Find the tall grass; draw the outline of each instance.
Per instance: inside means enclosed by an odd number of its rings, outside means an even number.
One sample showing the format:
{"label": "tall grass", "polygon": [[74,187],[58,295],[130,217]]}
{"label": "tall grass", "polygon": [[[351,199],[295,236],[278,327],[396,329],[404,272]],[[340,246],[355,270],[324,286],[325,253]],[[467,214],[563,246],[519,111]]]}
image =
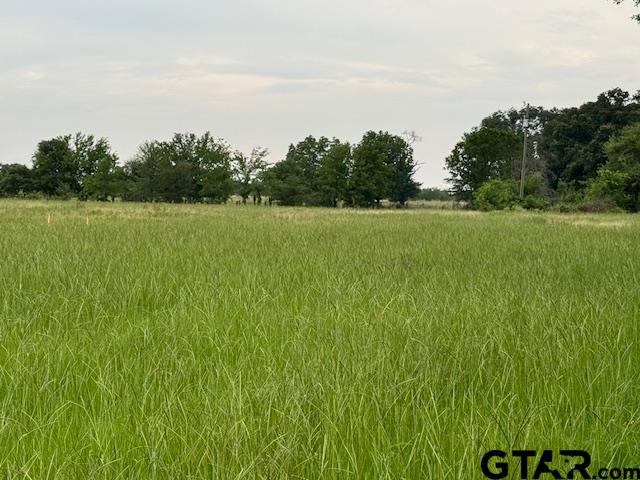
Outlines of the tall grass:
{"label": "tall grass", "polygon": [[581,448],[589,450],[599,466],[639,464],[640,388],[640,219],[632,216],[570,216],[516,213],[470,215],[464,212],[396,211],[341,211],[255,207],[178,206],[2,201],[0,207],[0,478],[140,479],[295,478],[482,479],[478,461],[485,451],[496,448]]}

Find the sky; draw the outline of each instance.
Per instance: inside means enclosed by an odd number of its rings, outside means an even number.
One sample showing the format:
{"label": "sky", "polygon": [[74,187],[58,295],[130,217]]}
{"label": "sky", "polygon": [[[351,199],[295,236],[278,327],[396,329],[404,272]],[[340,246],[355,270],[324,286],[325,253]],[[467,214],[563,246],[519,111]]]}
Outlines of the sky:
{"label": "sky", "polygon": [[174,132],[211,132],[244,152],[258,145],[269,148],[271,163],[283,158],[289,145],[309,135],[336,137],[356,144],[366,130],[384,130],[399,134],[412,129],[423,139],[415,145],[415,157],[420,166],[416,178],[426,186],[445,186],[444,160],[461,136],[493,111],[521,106],[525,100],[536,105],[567,107],[594,99],[601,92],[618,87],[634,92],[640,89],[640,25],[629,18],[635,11],[631,4],[618,6],[607,0],[231,0],[112,0],[108,2],[88,0],[0,0],[0,163],[29,163],[39,140],[79,131],[107,138],[123,162],[132,157],[143,141],[169,139]]}

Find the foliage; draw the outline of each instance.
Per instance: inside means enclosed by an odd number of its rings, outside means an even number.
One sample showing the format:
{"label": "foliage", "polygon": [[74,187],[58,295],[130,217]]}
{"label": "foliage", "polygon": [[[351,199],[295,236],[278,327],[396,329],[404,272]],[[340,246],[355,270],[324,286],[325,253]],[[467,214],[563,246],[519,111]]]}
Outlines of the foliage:
{"label": "foliage", "polygon": [[83,184],[83,193],[86,197],[102,201],[113,200],[122,195],[126,188],[126,177],[124,169],[120,166],[118,166],[114,157],[104,157],[98,161],[95,171],[86,178]]}
{"label": "foliage", "polygon": [[587,193],[587,198],[591,201],[603,200],[608,201],[612,204],[624,209],[630,209],[632,204],[632,200],[630,195],[627,190],[627,186],[630,182],[630,175],[624,172],[614,171],[607,168],[601,168],[597,178],[591,181]]}
{"label": "foliage", "polygon": [[601,94],[596,101],[587,103],[579,107],[559,110],[545,126],[540,145],[541,153],[546,161],[549,180],[552,189],[557,189],[560,182],[573,185],[579,189],[585,188],[588,181],[596,177],[598,170],[607,162],[604,146],[610,138],[632,123],[640,121],[640,96],[632,97],[629,93],[617,88]]}
{"label": "foliage", "polygon": [[237,152],[233,158],[234,170],[234,174],[236,185],[236,193],[241,196],[242,200],[245,205],[249,196],[254,195],[261,204],[262,188],[261,177],[267,166],[265,159],[269,153],[268,149],[257,147],[252,150],[251,154],[247,156],[241,152]]}
{"label": "foliage", "polygon": [[194,134],[175,134],[171,141],[155,141],[147,142],[140,147],[137,155],[124,166],[131,183],[127,198],[132,200],[177,202],[208,201],[216,203],[224,202],[232,195],[234,187],[231,160],[231,148],[222,140],[216,139],[207,131],[205,134],[199,137]]}
{"label": "foliage", "polygon": [[520,164],[518,160],[521,146],[519,136],[509,129],[490,127],[482,127],[464,135],[462,141],[458,143],[451,154],[446,160],[446,165],[451,175],[449,181],[452,185],[453,192],[459,200],[470,200],[477,189],[486,182],[493,180],[508,180],[514,178],[516,170]]}
{"label": "foliage", "polygon": [[82,195],[85,180],[96,172],[99,162],[115,163],[118,159],[112,151],[108,142],[105,138],[96,139],[93,135],[78,133],[74,136],[70,135],[58,137],[40,142],[33,157],[33,166],[34,188],[47,195],[55,196]]}
{"label": "foliage", "polygon": [[322,204],[319,183],[318,172],[322,159],[332,148],[340,143],[337,139],[330,140],[325,137],[316,138],[311,135],[300,142],[290,146],[286,158],[271,168],[265,176],[265,184],[270,197],[284,205],[317,205]]}
{"label": "foliage", "polygon": [[322,157],[318,169],[319,203],[324,206],[337,207],[339,202],[347,200],[348,184],[352,166],[352,155],[351,146],[347,143],[334,143]]}
{"label": "foliage", "polygon": [[474,193],[471,207],[484,211],[497,210],[503,210],[508,208],[512,208],[518,205],[530,210],[546,210],[549,206],[549,201],[541,194],[542,180],[540,174],[534,174],[525,178],[524,198],[520,200],[519,193],[519,182],[512,180],[492,180],[484,183]]}
{"label": "foliage", "polygon": [[612,138],[604,147],[608,160],[605,166],[599,170],[598,177],[589,184],[589,197],[595,199],[608,199],[614,204],[623,209],[634,212],[640,211],[640,122],[625,128],[619,135]]}
{"label": "foliage", "polygon": [[24,165],[18,164],[9,164],[7,165],[0,165],[0,197],[17,196],[34,190],[34,184],[33,171]]}
{"label": "foliage", "polygon": [[[605,147],[612,138],[617,138],[626,127],[640,121],[640,92],[634,96],[618,87],[600,94],[595,101],[586,103],[579,107],[562,109],[546,109],[542,107],[529,108],[527,175],[540,178],[540,184],[535,193],[529,193],[522,204],[526,208],[543,209],[553,198],[555,202],[580,204],[594,199],[594,195],[611,195],[612,177],[602,178],[597,182],[598,173],[606,164],[609,171],[618,169],[608,164],[608,157],[614,152]],[[521,157],[521,138],[524,132],[524,110],[511,109],[496,112],[483,119],[479,127],[466,134],[446,160],[453,192],[459,199],[466,200],[473,198],[474,191],[490,180],[516,180],[520,177]],[[637,209],[636,192],[628,185],[631,206],[624,207],[630,210]]]}
{"label": "foliage", "polygon": [[413,179],[416,167],[413,157],[413,150],[409,143],[404,138],[385,132],[377,132],[371,131],[366,133],[360,143],[353,150],[353,168],[349,184],[349,203],[355,206],[365,207],[380,206],[383,199],[387,198],[400,206],[404,206],[408,200],[417,193],[419,186]]}
{"label": "foliage", "polygon": [[434,201],[449,201],[453,198],[448,190],[433,187],[431,188],[422,188],[417,192],[413,198],[415,200]]}
{"label": "foliage", "polygon": [[518,201],[518,184],[512,180],[501,180],[491,180],[484,183],[473,193],[472,206],[477,209],[485,211],[494,210],[502,210],[513,207]]}

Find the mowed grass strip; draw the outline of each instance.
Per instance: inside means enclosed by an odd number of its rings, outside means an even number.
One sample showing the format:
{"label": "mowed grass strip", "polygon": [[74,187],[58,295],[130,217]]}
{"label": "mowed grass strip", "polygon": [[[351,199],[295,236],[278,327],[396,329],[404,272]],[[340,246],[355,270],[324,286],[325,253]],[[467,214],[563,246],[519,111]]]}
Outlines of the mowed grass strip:
{"label": "mowed grass strip", "polygon": [[1,200],[0,204],[0,478],[43,479],[385,478],[483,479],[478,462],[487,449],[588,449],[599,466],[637,466],[640,460],[640,347],[640,218],[628,215],[585,216],[515,213],[469,215],[463,212],[330,210],[224,206],[110,204]]}

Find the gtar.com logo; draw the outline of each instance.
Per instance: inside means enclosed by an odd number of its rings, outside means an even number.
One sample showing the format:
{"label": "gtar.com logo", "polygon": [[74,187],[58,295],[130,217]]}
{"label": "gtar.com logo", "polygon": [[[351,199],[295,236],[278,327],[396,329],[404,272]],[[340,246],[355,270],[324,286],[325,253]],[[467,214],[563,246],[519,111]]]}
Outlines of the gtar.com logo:
{"label": "gtar.com logo", "polygon": [[[510,455],[500,450],[492,450],[484,455],[481,461],[481,468],[484,475],[490,480],[499,480],[509,478],[513,479],[518,478],[522,480],[544,480],[548,479],[565,480],[581,479],[590,480],[640,480],[640,468],[601,468],[597,470],[591,468],[592,459],[588,452],[580,450],[561,450],[557,452],[550,450],[544,450],[540,456],[536,450],[513,450]],[[564,465],[562,469],[557,465]],[[591,472],[595,472],[592,476]]]}

